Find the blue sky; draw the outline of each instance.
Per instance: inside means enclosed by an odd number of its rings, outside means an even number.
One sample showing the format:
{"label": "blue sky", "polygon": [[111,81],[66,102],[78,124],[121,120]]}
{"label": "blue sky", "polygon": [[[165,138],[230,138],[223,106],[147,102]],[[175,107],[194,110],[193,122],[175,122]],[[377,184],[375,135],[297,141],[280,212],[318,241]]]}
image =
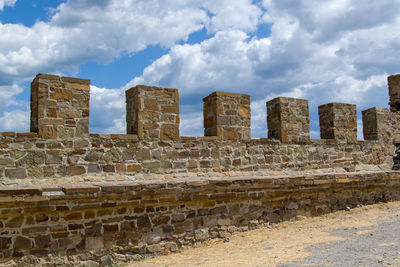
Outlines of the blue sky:
{"label": "blue sky", "polygon": [[122,1],[100,0],[44,0],[40,1],[18,0],[0,0],[0,131],[29,131],[29,84],[37,73],[51,73],[91,79],[91,99],[90,132],[95,133],[125,133],[125,107],[124,90],[139,84],[178,88],[180,93],[181,135],[202,135],[202,98],[215,90],[250,94],[252,103],[252,136],[264,138],[267,134],[265,102],[278,95],[309,99],[312,137],[319,138],[317,106],[330,102],[357,103],[359,127],[361,133],[361,110],[374,106],[387,107],[388,98],[386,76],[400,72],[398,53],[400,49],[400,3],[388,0],[359,2],[354,0],[303,1],[249,0],[203,0],[193,1],[171,0],[130,0]]}

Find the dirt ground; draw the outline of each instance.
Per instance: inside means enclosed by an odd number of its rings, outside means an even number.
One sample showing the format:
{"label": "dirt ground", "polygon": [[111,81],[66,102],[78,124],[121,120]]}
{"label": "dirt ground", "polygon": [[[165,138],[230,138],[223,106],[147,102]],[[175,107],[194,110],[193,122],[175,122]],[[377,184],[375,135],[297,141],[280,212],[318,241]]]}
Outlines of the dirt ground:
{"label": "dirt ground", "polygon": [[203,246],[198,248],[188,248],[180,253],[161,256],[131,263],[129,266],[141,267],[164,266],[282,266],[400,266],[400,202],[391,202],[391,203],[371,205],[353,209],[349,211],[341,211],[313,218],[308,218],[298,221],[280,223],[273,227],[255,230],[231,236],[229,242],[223,242],[223,240],[211,240]]}

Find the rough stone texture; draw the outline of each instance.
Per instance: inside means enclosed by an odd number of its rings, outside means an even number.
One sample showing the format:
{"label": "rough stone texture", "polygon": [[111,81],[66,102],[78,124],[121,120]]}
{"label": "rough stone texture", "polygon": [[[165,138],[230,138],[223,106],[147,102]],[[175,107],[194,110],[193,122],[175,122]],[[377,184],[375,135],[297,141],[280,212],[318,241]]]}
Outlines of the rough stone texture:
{"label": "rough stone texture", "polygon": [[138,85],[126,91],[126,108],[127,134],[137,134],[140,139],[177,140],[179,137],[179,99],[178,90],[176,89],[153,87],[141,85]]}
{"label": "rough stone texture", "polygon": [[353,144],[357,142],[357,122],[356,105],[352,104],[334,103],[329,103],[318,107],[321,139],[334,139],[340,142],[345,142]]}
{"label": "rough stone texture", "polygon": [[363,119],[363,124],[364,138],[367,140],[376,140],[383,143],[387,144],[383,149],[387,150],[383,153],[390,153],[394,155],[393,160],[393,169],[400,170],[400,133],[398,123],[400,120],[400,111],[395,111],[393,112],[388,109],[378,108],[380,107],[375,107],[370,109],[362,111]]}
{"label": "rough stone texture", "polygon": [[400,74],[396,74],[398,75],[393,75],[388,77],[389,94],[390,98],[390,102],[389,103],[391,112],[392,111],[400,111]]}
{"label": "rough stone texture", "polygon": [[310,127],[308,102],[307,100],[284,97],[278,97],[266,102],[267,110],[268,138],[279,139],[282,143],[295,144],[307,144],[310,140]]}
{"label": "rough stone texture", "polygon": [[[56,140],[32,133],[22,133],[6,132],[0,133],[0,181],[7,181],[11,179],[57,178],[74,175],[94,174],[98,175],[111,174],[135,175],[160,174],[165,175],[183,173],[198,174],[214,172],[225,176],[231,171],[301,170],[338,167],[350,170],[355,169],[360,165],[378,165],[382,168],[392,169],[396,148],[395,144],[400,143],[397,112],[384,111],[385,116],[364,115],[366,141],[356,141],[356,127],[351,131],[344,131],[342,126],[335,124],[334,130],[342,129],[347,142],[339,139],[309,140],[308,104],[306,100],[280,97],[267,102],[269,135],[270,139],[264,138],[249,139],[250,114],[249,97],[244,95],[216,92],[206,98],[204,106],[206,132],[214,126],[220,129],[220,135],[200,137],[179,137],[179,110],[177,89],[138,86],[127,91],[127,122],[129,134],[92,135],[81,137],[77,135],[80,123],[77,127],[59,125],[53,127],[55,132],[73,130],[74,136],[58,135]],[[57,121],[63,122],[63,117],[68,117],[68,121],[77,115],[78,109],[67,112],[60,107],[72,105],[87,105],[89,81],[71,78],[39,74],[32,84],[33,92],[32,101],[33,115],[35,107],[48,111],[39,114],[46,114],[43,119],[51,119],[46,116],[54,111],[48,103],[56,107]],[[333,106],[330,110],[331,121],[338,122],[339,118],[345,118],[346,129],[352,124],[356,125],[355,117],[346,118],[348,114],[355,112],[352,105],[339,106],[351,108],[336,109],[334,104],[327,104]],[[39,99],[39,92],[45,94],[45,101],[40,105],[35,104],[35,99]],[[32,125],[35,125],[37,116],[32,116]],[[385,138],[378,139],[378,129]],[[88,115],[89,111],[82,111],[81,115]],[[82,94],[86,96],[85,101],[81,101]],[[55,92],[54,99],[47,100]],[[47,90],[38,90],[43,87]]]}
{"label": "rough stone texture", "polygon": [[123,183],[104,183],[100,185],[72,185],[51,191],[47,188],[11,188],[2,192],[0,206],[0,222],[2,229],[0,236],[0,257],[5,258],[12,256],[20,257],[26,255],[69,255],[93,249],[122,250],[137,253],[163,253],[170,251],[176,251],[186,245],[195,245],[215,237],[227,238],[231,233],[255,228],[268,224],[290,219],[300,215],[305,216],[314,216],[357,205],[400,199],[400,173],[395,171],[331,174],[318,174],[305,176],[281,177],[238,177],[234,179],[210,178],[203,180],[194,180],[152,183],[127,182]]}
{"label": "rough stone texture", "polygon": [[35,132],[44,138],[61,138],[88,137],[89,131],[89,113],[90,81],[82,79],[43,74],[38,74],[31,84],[31,132]]}
{"label": "rough stone texture", "polygon": [[[205,126],[219,129],[214,136],[198,137],[179,137],[179,110],[177,90],[142,86],[138,86],[127,91],[127,116],[128,134],[88,135],[84,118],[88,117],[89,82],[85,80],[39,74],[32,85],[32,127],[37,133],[0,132],[0,193],[0,257],[6,258],[30,255],[69,255],[88,250],[120,250],[132,253],[164,253],[176,251],[187,245],[196,245],[210,238],[225,238],[233,233],[300,216],[313,216],[352,206],[400,198],[400,173],[392,170],[400,168],[400,153],[399,112],[376,108],[363,112],[366,141],[358,141],[354,138],[356,130],[355,105],[329,104],[325,120],[331,122],[334,139],[310,140],[308,106],[306,99],[278,98],[267,102],[269,137],[281,140],[262,138],[250,139],[250,104],[248,96],[225,93],[214,93],[205,99],[205,119],[212,118]],[[3,186],[28,180],[38,185],[40,180],[56,182],[40,186]],[[286,173],[301,170],[303,174],[288,176],[257,176],[265,172]],[[86,179],[76,176],[89,174],[99,174],[91,178],[92,183],[78,184]],[[250,173],[251,177],[234,177],[231,172]],[[226,178],[204,178],[210,172]],[[69,185],[57,182],[69,175]],[[325,173],[320,169],[335,169],[335,173]],[[104,183],[108,179],[113,179],[113,183]],[[179,174],[181,179],[171,179]],[[304,175],[313,168],[312,174]]]}
{"label": "rough stone texture", "polygon": [[220,140],[248,140],[251,138],[250,121],[250,96],[242,94],[238,94],[222,92],[215,92],[202,99],[204,104],[203,110],[204,122],[204,136],[216,136]]}
{"label": "rough stone texture", "polygon": [[[0,181],[18,178],[59,178],[72,175],[93,174],[99,175],[108,174],[138,175],[143,174],[201,173],[217,172],[222,174],[227,174],[231,171],[301,170],[339,167],[349,169],[353,169],[359,165],[378,165],[382,168],[392,169],[393,163],[393,157],[395,153],[395,146],[393,142],[373,141],[359,141],[355,144],[340,143],[335,140],[312,140],[307,145],[285,144],[265,138],[243,141],[221,140],[199,138],[181,138],[175,141],[150,141],[138,140],[137,135],[107,135],[91,134],[89,138],[84,140],[88,142],[88,147],[82,147],[80,143],[67,140],[60,140],[54,144],[54,140],[35,137],[18,137],[0,133],[0,177]],[[393,140],[395,131],[385,127],[385,131],[394,133],[386,138]]]}

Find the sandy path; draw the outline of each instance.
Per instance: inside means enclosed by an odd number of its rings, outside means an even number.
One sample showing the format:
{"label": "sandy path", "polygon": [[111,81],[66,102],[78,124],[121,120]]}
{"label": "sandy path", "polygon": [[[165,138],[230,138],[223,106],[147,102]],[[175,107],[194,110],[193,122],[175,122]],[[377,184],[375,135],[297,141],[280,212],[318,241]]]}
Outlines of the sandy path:
{"label": "sandy path", "polygon": [[[348,239],[371,238],[379,225],[385,222],[400,225],[400,202],[385,203],[353,209],[349,212],[343,211],[293,222],[283,222],[271,229],[265,228],[243,233],[230,237],[230,242],[225,243],[221,240],[213,240],[198,248],[189,248],[180,253],[157,257],[132,263],[130,266],[251,266],[320,266],[331,257],[334,263],[327,266],[347,266],[346,261],[340,265],[341,256],[340,251],[330,251],[330,247],[340,250]],[[394,239],[389,242],[380,239],[378,243],[372,241],[371,245],[384,249],[390,248],[400,252],[400,236],[398,232],[393,234]],[[383,261],[377,254],[376,259],[370,266],[374,266],[377,262],[379,267]],[[378,238],[384,239],[385,234],[391,234],[384,229],[389,228],[394,228],[389,225],[382,229],[383,235]],[[318,248],[323,248],[323,251],[328,251],[328,255],[317,255],[319,252]],[[353,236],[342,231],[352,229]],[[392,256],[391,261],[396,265],[396,256]],[[369,251],[360,251],[371,254],[373,249]],[[363,244],[368,242],[357,240]],[[311,263],[317,261],[317,265]]]}

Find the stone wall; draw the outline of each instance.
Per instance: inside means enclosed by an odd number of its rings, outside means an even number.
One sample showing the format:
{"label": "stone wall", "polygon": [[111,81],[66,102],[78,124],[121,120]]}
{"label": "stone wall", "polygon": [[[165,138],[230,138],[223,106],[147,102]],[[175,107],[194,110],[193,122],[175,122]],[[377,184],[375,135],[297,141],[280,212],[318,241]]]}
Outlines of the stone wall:
{"label": "stone wall", "polygon": [[322,174],[309,176],[279,177],[240,177],[233,179],[213,179],[151,183],[103,183],[87,185],[66,185],[33,187],[0,187],[0,223],[2,231],[0,237],[0,257],[31,255],[41,256],[73,254],[83,251],[92,251],[104,249],[122,252],[139,253],[161,253],[167,251],[177,251],[184,246],[198,244],[211,238],[221,237],[225,238],[234,233],[293,218],[299,215],[314,216],[357,205],[400,199],[400,173],[393,171],[381,172],[352,173],[336,174]]}
{"label": "stone wall", "polygon": [[214,92],[203,99],[204,105],[203,111],[204,113],[204,136],[217,136],[218,139],[223,140],[248,140],[251,138],[250,119],[250,96],[242,94],[237,94],[222,92]]}
{"label": "stone wall", "polygon": [[[343,168],[352,170],[361,165],[378,165],[382,168],[391,169],[395,152],[395,147],[376,141],[360,141],[356,144],[339,143],[334,140],[313,140],[307,145],[300,145],[282,144],[277,141],[266,139],[251,140],[246,142],[226,140],[214,140],[207,138],[188,138],[182,137],[176,141],[139,141],[136,135],[99,135],[93,134],[87,139],[58,140],[42,138],[11,133],[1,133],[0,138],[0,176],[5,184],[15,183],[15,179],[30,178],[53,178],[87,174],[92,175],[122,174],[137,177],[149,174],[162,174],[166,175],[176,173],[202,174],[213,173],[228,173],[232,171],[243,171],[300,170],[327,168]],[[148,175],[148,180],[155,176]]]}
{"label": "stone wall", "polygon": [[31,132],[35,132],[44,138],[58,138],[63,139],[77,137],[88,137],[89,121],[89,99],[90,81],[88,80],[44,74],[38,74],[31,84]]}
{"label": "stone wall", "polygon": [[[326,139],[310,140],[308,100],[280,97],[267,102],[268,138],[250,138],[250,97],[246,95],[216,92],[204,98],[204,113],[205,137],[187,137],[179,136],[179,97],[177,89],[153,87],[140,85],[126,91],[127,123],[127,134],[112,134],[108,135],[90,134],[88,129],[89,81],[80,79],[39,74],[32,83],[32,133],[20,133],[6,132],[0,133],[0,181],[9,184],[18,179],[56,178],[78,175],[95,175],[118,174],[139,177],[149,174],[164,174],[184,173],[203,175],[209,173],[226,173],[234,171],[302,170],[324,168],[344,168],[348,170],[356,169],[360,165],[376,165],[384,169],[392,169],[396,148],[396,144],[400,143],[399,122],[399,112],[380,108],[373,108],[363,112],[365,141],[356,141],[356,125],[355,105],[333,103],[320,106],[321,137]],[[391,76],[389,84],[389,95],[393,98],[398,87],[396,76]]]}
{"label": "stone wall", "polygon": [[[127,134],[88,134],[89,80],[39,74],[32,83],[31,123],[32,133],[0,132],[0,243],[0,255],[5,258],[26,255],[71,254],[87,251],[110,249],[132,253],[159,253],[178,250],[187,245],[196,245],[210,238],[221,237],[301,215],[312,216],[362,204],[366,204],[400,198],[400,173],[390,169],[400,169],[400,136],[399,129],[400,111],[394,108],[400,81],[396,75],[389,79],[389,92],[393,109],[372,108],[363,112],[364,141],[356,141],[355,105],[328,104],[321,114],[321,136],[326,139],[310,140],[308,100],[280,97],[267,102],[268,138],[250,138],[250,97],[245,95],[216,92],[204,99],[205,137],[179,137],[179,98],[177,89],[137,86],[126,92],[127,122]],[[326,121],[330,125],[332,134],[324,135]],[[82,185],[76,181],[91,181]],[[294,176],[293,171],[303,171]]]}
{"label": "stone wall", "polygon": [[303,99],[299,99],[283,97],[278,97],[267,102],[267,114],[268,134],[268,138],[279,139],[282,143],[299,144],[307,144],[310,140],[310,127],[308,101]]}
{"label": "stone wall", "polygon": [[326,139],[334,139],[349,143],[357,143],[357,130],[356,105],[339,103],[330,103],[323,105],[319,106],[318,110],[319,114],[320,126],[321,138]]}

